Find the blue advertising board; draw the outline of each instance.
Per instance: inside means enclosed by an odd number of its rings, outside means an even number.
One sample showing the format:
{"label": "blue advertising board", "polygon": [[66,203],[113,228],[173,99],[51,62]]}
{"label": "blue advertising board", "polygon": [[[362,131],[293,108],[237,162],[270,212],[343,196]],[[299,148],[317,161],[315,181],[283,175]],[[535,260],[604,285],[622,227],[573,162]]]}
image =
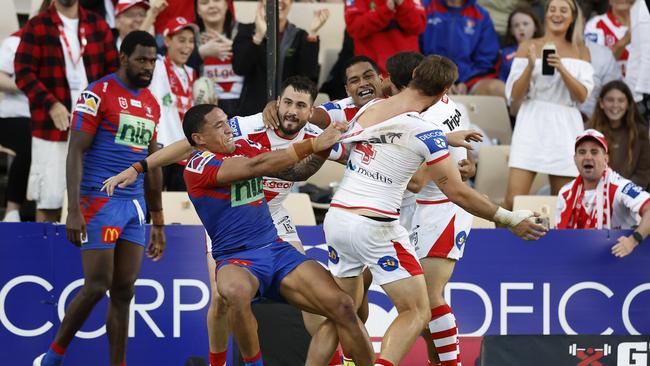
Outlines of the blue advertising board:
{"label": "blue advertising board", "polygon": [[[620,259],[611,255],[610,249],[619,236],[628,233],[619,231],[575,230],[553,231],[537,242],[521,241],[504,229],[471,230],[464,257],[460,260],[445,294],[456,315],[461,335],[472,336],[508,334],[604,334],[625,335],[650,334],[650,250],[646,244],[639,247],[628,257]],[[48,347],[64,313],[65,307],[82,284],[82,274],[78,249],[65,240],[65,226],[33,223],[0,224],[0,358],[2,365],[31,365],[31,360]],[[167,250],[162,260],[155,263],[145,258],[132,307],[128,359],[128,365],[181,365],[192,355],[205,356],[207,349],[205,318],[210,296],[203,230],[200,226],[172,226],[166,228]],[[107,347],[105,335],[106,299],[97,306],[68,351],[65,362],[69,365],[103,365],[107,363]],[[379,339],[397,313],[379,287],[372,285],[370,296],[370,319],[366,325],[373,340]],[[323,263],[328,259],[322,226],[299,227],[299,233],[307,249],[307,254]]]}

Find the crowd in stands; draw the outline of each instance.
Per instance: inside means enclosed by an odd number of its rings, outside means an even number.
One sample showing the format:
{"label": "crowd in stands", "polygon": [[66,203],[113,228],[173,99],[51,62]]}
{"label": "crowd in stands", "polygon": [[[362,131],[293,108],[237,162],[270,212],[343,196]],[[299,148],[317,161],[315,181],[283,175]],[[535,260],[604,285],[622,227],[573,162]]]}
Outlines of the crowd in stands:
{"label": "crowd in stands", "polygon": [[[575,1],[569,0],[345,0],[344,9],[345,37],[337,60],[321,88],[332,101],[346,97],[343,66],[350,57],[361,55],[374,59],[384,77],[387,73],[386,60],[401,50],[448,56],[458,66],[459,76],[449,95],[488,95],[504,98],[514,127],[511,148],[504,206],[511,209],[514,196],[528,193],[537,173],[549,175],[550,193],[556,195],[579,174],[574,163],[575,139],[588,127],[602,132],[609,143],[609,167],[646,190],[650,183],[650,145],[648,123],[650,116],[650,14],[644,0]],[[267,103],[266,26],[265,0],[258,1],[253,23],[239,23],[231,0],[44,0],[40,10],[22,28],[1,42],[0,61],[0,147],[15,156],[9,170],[4,221],[20,221],[19,211],[26,200],[36,200],[37,221],[59,221],[65,192],[65,158],[73,105],[96,102],[81,92],[92,83],[117,69],[121,40],[132,30],[150,31],[158,40],[159,56],[150,88],[162,109],[158,142],[165,146],[183,138],[181,119],[193,102],[192,83],[199,78],[206,78],[214,85],[215,100],[228,116],[246,116],[261,112]],[[279,25],[277,83],[293,75],[304,75],[318,83],[321,67],[319,32],[332,16],[327,8],[315,10],[309,27],[302,29],[288,20],[294,0],[278,0]],[[182,161],[164,171],[164,183],[166,190],[184,190]],[[551,49],[548,59],[541,57]]]}

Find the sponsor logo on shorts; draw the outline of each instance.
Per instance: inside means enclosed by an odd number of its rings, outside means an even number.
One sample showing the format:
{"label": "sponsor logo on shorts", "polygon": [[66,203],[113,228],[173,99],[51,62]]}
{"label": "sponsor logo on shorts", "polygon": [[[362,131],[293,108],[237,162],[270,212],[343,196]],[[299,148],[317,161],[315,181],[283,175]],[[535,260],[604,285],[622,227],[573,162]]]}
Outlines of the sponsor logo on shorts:
{"label": "sponsor logo on shorts", "polygon": [[226,263],[231,264],[242,266],[251,266],[252,264],[252,262],[247,260],[239,259],[230,259],[226,261],[228,262]]}
{"label": "sponsor logo on shorts", "polygon": [[444,134],[441,130],[432,130],[415,135],[420,140],[426,145],[428,149],[430,154],[443,150],[447,149],[447,141]]}
{"label": "sponsor logo on shorts", "polygon": [[395,258],[391,256],[385,256],[381,258],[380,258],[377,263],[379,264],[382,269],[388,272],[391,272],[399,268],[399,261]]}
{"label": "sponsor logo on shorts", "polygon": [[123,113],[121,113],[119,119],[119,126],[115,136],[114,142],[117,144],[124,145],[138,149],[146,149],[153,136],[156,125],[153,121],[143,118]]}
{"label": "sponsor logo on shorts", "polygon": [[623,188],[622,193],[625,194],[634,199],[635,198],[641,193],[643,189],[640,187],[631,182],[630,182]]}
{"label": "sponsor logo on shorts", "polygon": [[241,181],[231,184],[231,207],[235,207],[247,204],[261,200],[264,198],[262,178],[258,177],[243,181]]}
{"label": "sponsor logo on shorts", "polygon": [[329,261],[333,263],[334,264],[338,264],[340,260],[340,258],[337,252],[333,247],[329,246],[328,247],[328,255]]}
{"label": "sponsor logo on shorts", "polygon": [[101,239],[103,243],[110,244],[115,243],[119,237],[121,233],[121,229],[120,227],[110,226],[103,226],[101,232]]}
{"label": "sponsor logo on shorts", "polygon": [[75,111],[85,113],[94,116],[96,116],[101,102],[101,98],[93,92],[87,90],[82,92],[79,98],[75,107]]}
{"label": "sponsor logo on shorts", "polygon": [[460,250],[465,243],[466,241],[467,235],[465,231],[460,231],[462,232],[458,233],[455,239],[455,243],[456,247]]}

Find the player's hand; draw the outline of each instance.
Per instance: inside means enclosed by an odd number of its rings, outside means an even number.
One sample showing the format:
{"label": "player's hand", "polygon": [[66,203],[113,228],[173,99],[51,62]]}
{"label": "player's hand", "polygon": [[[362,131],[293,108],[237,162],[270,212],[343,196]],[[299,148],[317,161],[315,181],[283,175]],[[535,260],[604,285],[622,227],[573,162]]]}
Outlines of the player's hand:
{"label": "player's hand", "polygon": [[64,131],[68,129],[70,125],[70,113],[66,107],[60,102],[56,102],[49,110],[49,115],[53,122],[55,126],[58,130]]}
{"label": "player's hand", "polygon": [[264,107],[263,114],[263,122],[266,128],[275,130],[279,127],[280,123],[280,119],[277,106],[276,101],[271,101]]}
{"label": "player's hand", "polygon": [[476,164],[471,162],[467,159],[463,159],[458,162],[459,170],[461,177],[463,181],[467,181],[470,178],[474,177],[476,173]]}
{"label": "player's hand", "polygon": [[316,36],[318,32],[327,21],[330,15],[329,9],[325,8],[323,9],[319,9],[314,11],[314,17],[310,26],[309,31],[309,35]]}
{"label": "player's hand", "polygon": [[534,222],[534,218],[541,215],[538,213],[534,213],[530,211],[526,210],[517,210],[512,212],[517,219],[521,219],[520,222],[509,228],[513,233],[519,237],[525,240],[537,240],[546,234],[549,231],[543,226]]}
{"label": "player's hand", "polygon": [[102,191],[106,192],[108,196],[112,196],[114,192],[116,187],[125,188],[132,184],[136,181],[139,174],[133,167],[129,167],[117,175],[109,178],[104,181],[101,190]]}
{"label": "player's hand", "polygon": [[328,149],[336,143],[337,143],[342,133],[347,130],[347,123],[331,123],[314,141],[314,151],[319,152]]}
{"label": "player's hand", "polygon": [[150,238],[150,242],[147,251],[147,256],[153,261],[157,261],[162,258],[166,245],[166,240],[164,230],[164,226],[152,225],[151,228]]}
{"label": "player's hand", "polygon": [[622,236],[618,238],[618,242],[612,247],[611,251],[613,255],[620,258],[628,255],[637,247],[638,243],[633,237],[629,236]]}
{"label": "player's hand", "polygon": [[74,209],[69,209],[66,221],[66,235],[68,240],[72,243],[78,247],[87,240],[87,236],[86,225],[84,218],[79,208]]}
{"label": "player's hand", "polygon": [[461,130],[452,132],[446,134],[446,137],[450,146],[457,147],[463,147],[469,150],[472,150],[472,148],[468,141],[479,142],[483,142],[482,138],[483,136],[480,132],[472,130]]}

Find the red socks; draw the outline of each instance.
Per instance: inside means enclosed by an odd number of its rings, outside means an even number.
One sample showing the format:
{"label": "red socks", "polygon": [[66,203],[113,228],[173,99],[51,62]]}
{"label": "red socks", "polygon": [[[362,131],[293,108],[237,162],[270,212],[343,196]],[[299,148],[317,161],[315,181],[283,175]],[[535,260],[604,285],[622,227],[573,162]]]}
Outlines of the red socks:
{"label": "red socks", "polygon": [[458,333],[456,325],[456,320],[450,307],[446,304],[437,307],[431,310],[432,316],[428,326],[433,340],[433,344],[440,360],[440,365],[445,366],[457,366],[459,354],[458,341]]}
{"label": "red socks", "polygon": [[227,352],[225,351],[223,352],[216,353],[212,352],[209,352],[209,362],[210,366],[224,366],[226,362]]}
{"label": "red socks", "polygon": [[379,358],[375,360],[375,366],[393,366],[395,365],[391,362],[381,358]]}

